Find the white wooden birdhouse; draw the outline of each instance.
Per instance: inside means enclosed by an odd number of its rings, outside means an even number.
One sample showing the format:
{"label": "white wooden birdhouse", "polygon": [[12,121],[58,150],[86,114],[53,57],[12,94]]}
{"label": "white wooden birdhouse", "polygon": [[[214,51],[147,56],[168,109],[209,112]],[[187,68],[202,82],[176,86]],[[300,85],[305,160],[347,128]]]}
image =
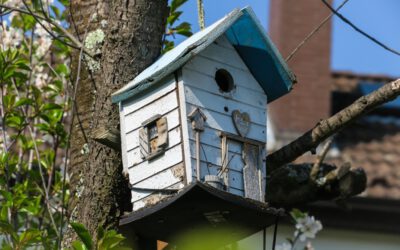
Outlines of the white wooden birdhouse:
{"label": "white wooden birdhouse", "polygon": [[113,102],[119,104],[120,110],[122,154],[124,169],[129,175],[132,191],[133,212],[164,201],[193,183],[199,182],[208,184],[221,191],[263,202],[266,183],[266,168],[265,163],[267,135],[267,104],[290,91],[295,78],[255,17],[251,9],[247,8],[240,10],[236,10],[214,24],[192,36],[167,53],[112,96]]}

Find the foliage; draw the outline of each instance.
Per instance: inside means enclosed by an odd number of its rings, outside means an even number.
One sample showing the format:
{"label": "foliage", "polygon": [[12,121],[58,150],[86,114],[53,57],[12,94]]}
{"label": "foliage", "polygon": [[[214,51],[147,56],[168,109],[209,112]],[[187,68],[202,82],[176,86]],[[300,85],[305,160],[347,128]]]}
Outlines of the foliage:
{"label": "foliage", "polygon": [[[77,47],[76,42],[70,40],[63,29],[68,27],[65,10],[70,2],[66,0],[55,1],[51,0],[0,0],[0,92],[1,96],[0,101],[0,231],[0,249],[24,249],[34,247],[53,249],[59,247],[65,225],[65,205],[68,199],[68,185],[65,172],[68,161],[66,154],[69,140],[67,131],[70,125],[73,87],[70,81],[70,54],[72,47]],[[182,13],[179,9],[187,0],[172,0],[170,4],[170,16],[168,17],[166,33],[164,37],[165,52],[174,46],[174,42],[166,39],[176,35],[191,36],[191,27],[189,23],[177,23]],[[119,246],[124,237],[113,231],[100,230],[98,243],[95,249],[124,249]],[[74,243],[74,249],[93,249],[90,236],[81,224],[73,223],[72,225],[82,240]],[[98,54],[97,41],[104,39],[104,33],[97,32],[95,37],[90,33],[84,43],[86,49],[94,54]],[[85,59],[88,63],[91,58],[85,54]]]}
{"label": "foliage", "polygon": [[163,53],[167,52],[172,49],[174,48],[175,44],[174,40],[169,40],[170,36],[174,39],[176,34],[186,37],[188,37],[192,35],[191,24],[187,22],[183,22],[178,24],[176,24],[179,20],[179,19],[183,12],[179,9],[182,5],[188,1],[189,0],[172,0],[170,3],[169,7],[170,11],[169,15],[167,19],[167,25],[166,32],[163,39]]}
{"label": "foliage", "polygon": [[[295,225],[295,231],[293,237],[286,240],[289,241],[281,244],[282,245],[277,246],[277,250],[294,250],[295,246],[298,241],[305,242],[309,239],[315,238],[316,234],[322,229],[322,225],[320,221],[315,219],[314,216],[309,216],[308,213],[301,211],[297,209],[293,209],[290,213],[291,216]],[[314,249],[312,246],[310,241],[308,241],[303,250],[310,250]]]}
{"label": "foliage", "polygon": [[81,239],[72,243],[72,250],[90,250],[88,249],[96,250],[126,250],[131,249],[123,246],[122,243],[125,238],[120,234],[119,234],[114,230],[108,230],[104,231],[101,227],[98,232],[98,241],[95,247],[93,241],[87,229],[82,224],[78,223],[71,223],[71,225],[79,237]]}
{"label": "foliage", "polygon": [[[57,33],[57,29],[48,22],[43,20],[39,21],[30,15],[7,11],[5,7],[1,12],[8,15],[1,15],[0,34],[0,139],[0,231],[2,235],[0,242],[0,249],[25,249],[35,247],[50,249],[56,248],[62,226],[62,209],[68,197],[68,193],[63,192],[64,183],[62,170],[65,165],[65,150],[68,140],[65,126],[69,109],[69,97],[67,89],[70,75],[69,66],[69,60],[70,48],[61,41],[52,39],[47,30]],[[60,2],[56,5],[49,1],[25,1],[27,5],[20,1],[4,1],[0,4],[18,8],[29,9],[33,12],[47,17],[52,21],[66,24],[64,8]]]}

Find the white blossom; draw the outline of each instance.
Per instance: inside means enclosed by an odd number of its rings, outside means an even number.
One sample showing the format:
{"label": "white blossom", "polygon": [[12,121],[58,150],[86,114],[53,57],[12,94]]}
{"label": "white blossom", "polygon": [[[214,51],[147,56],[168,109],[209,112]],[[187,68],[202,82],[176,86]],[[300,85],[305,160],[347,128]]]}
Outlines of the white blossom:
{"label": "white blossom", "polygon": [[283,243],[279,245],[276,246],[276,250],[290,250],[292,249],[292,245],[288,243],[284,242],[286,243]]}
{"label": "white blossom", "polygon": [[299,237],[302,242],[303,242],[308,238],[315,238],[316,233],[320,231],[322,229],[322,225],[320,221],[315,219],[313,216],[307,216],[309,215],[299,218],[296,219],[296,226],[295,237]]}
{"label": "white blossom", "polygon": [[309,240],[304,248],[306,250],[315,250],[310,241]]}
{"label": "white blossom", "polygon": [[17,48],[21,43],[23,39],[23,34],[22,30],[9,26],[7,24],[4,20],[0,28],[0,47],[4,50],[11,48]]}
{"label": "white blossom", "polygon": [[34,81],[34,85],[35,83],[36,87],[41,88],[45,86],[50,80],[50,78],[48,74],[44,71],[44,67],[42,66],[36,66],[33,71]]}
{"label": "white blossom", "polygon": [[21,0],[7,0],[4,4],[4,5],[12,7],[14,7],[18,8],[23,6],[23,1]]}
{"label": "white blossom", "polygon": [[49,24],[43,23],[42,24],[46,26],[46,29],[41,25],[40,24],[36,24],[35,29],[35,33],[36,37],[34,43],[37,48],[36,51],[36,55],[37,57],[41,57],[45,55],[48,51],[49,50],[52,43],[52,39],[51,37],[46,30],[47,29],[50,30],[51,28]]}

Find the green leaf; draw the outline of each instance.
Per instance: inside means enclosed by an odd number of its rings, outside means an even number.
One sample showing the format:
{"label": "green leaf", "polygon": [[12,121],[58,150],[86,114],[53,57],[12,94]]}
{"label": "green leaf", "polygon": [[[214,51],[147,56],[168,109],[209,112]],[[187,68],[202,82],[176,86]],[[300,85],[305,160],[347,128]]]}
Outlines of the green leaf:
{"label": "green leaf", "polygon": [[58,109],[62,109],[62,108],[59,104],[53,103],[46,103],[41,107],[41,111],[44,111]]}
{"label": "green leaf", "polygon": [[15,103],[15,107],[17,107],[27,105],[31,105],[35,102],[33,100],[28,98],[23,97],[21,98]]}
{"label": "green leaf", "polygon": [[39,230],[33,229],[28,229],[21,234],[19,238],[19,246],[21,247],[26,246],[30,244],[36,243],[40,241],[41,232]]}
{"label": "green leaf", "polygon": [[307,215],[307,213],[304,213],[300,210],[295,208],[290,212],[290,216],[291,215],[293,219],[297,220],[297,219],[306,217]]}
{"label": "green leaf", "polygon": [[79,241],[74,241],[72,244],[72,249],[77,250],[88,250],[88,249],[83,242]]}
{"label": "green leaf", "polygon": [[70,224],[79,237],[86,247],[88,249],[92,249],[93,247],[93,242],[91,237],[88,231],[83,224],[75,222],[71,222]]}
{"label": "green leaf", "polygon": [[172,0],[170,7],[170,12],[172,13],[186,2],[189,0]]}
{"label": "green leaf", "polygon": [[181,11],[177,11],[175,12],[170,14],[170,15],[167,19],[167,23],[172,26],[175,22],[176,21],[178,20],[180,16],[183,12]]}
{"label": "green leaf", "polygon": [[21,128],[24,126],[24,118],[20,116],[16,115],[12,116],[6,117],[6,124],[8,127],[20,129]]}
{"label": "green leaf", "polygon": [[110,230],[110,231],[105,232],[104,237],[99,241],[98,250],[104,250],[113,249],[118,248],[116,247],[120,246],[120,243],[126,238],[120,234],[116,234],[118,233],[114,230]]}

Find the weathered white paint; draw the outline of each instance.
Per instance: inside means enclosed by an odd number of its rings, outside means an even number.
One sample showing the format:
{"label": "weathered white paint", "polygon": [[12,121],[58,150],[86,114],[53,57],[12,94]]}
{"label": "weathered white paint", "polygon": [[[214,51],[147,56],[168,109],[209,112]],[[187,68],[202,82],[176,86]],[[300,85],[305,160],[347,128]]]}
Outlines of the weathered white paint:
{"label": "weathered white paint", "polygon": [[125,107],[125,114],[128,114],[133,112],[149,104],[155,100],[158,99],[175,90],[176,86],[175,85],[175,79],[171,76],[165,80],[165,85],[164,85],[160,88],[156,88],[147,94],[140,97],[138,97],[133,100],[128,100],[123,102],[123,106]]}
{"label": "weathered white paint", "polygon": [[143,122],[155,115],[159,114],[164,115],[170,112],[178,107],[177,99],[177,95],[175,91],[167,95],[155,100],[150,104],[143,107],[135,112],[125,115],[126,127],[126,131],[127,133],[131,131],[135,130],[141,127]]}
{"label": "weathered white paint", "polygon": [[[262,89],[240,57],[225,37],[221,37],[206,49],[187,63],[181,70],[168,77],[155,89],[134,100],[123,101],[121,108],[121,128],[124,166],[130,175],[130,182],[133,186],[132,193],[132,199],[134,210],[139,209],[168,197],[167,195],[154,190],[160,189],[181,188],[185,185],[185,180],[189,183],[196,179],[196,147],[195,134],[187,117],[194,109],[199,108],[207,118],[204,128],[200,135],[201,148],[200,153],[200,166],[201,180],[208,174],[220,174],[222,164],[221,139],[219,132],[224,132],[238,135],[232,120],[232,111],[236,110],[248,113],[250,117],[250,129],[246,138],[265,143],[267,130],[266,123],[266,113],[267,97]],[[152,160],[146,160],[141,157],[138,137],[139,131],[144,121],[157,114],[167,118],[168,128],[168,144],[165,153]],[[242,143],[228,138],[228,157],[224,160],[229,162],[226,173],[227,191],[244,197],[244,191],[242,148]],[[221,92],[214,79],[215,72],[222,68],[230,72],[234,80],[235,89],[228,93]],[[261,181],[265,184],[265,162],[261,161],[263,172]],[[183,169],[177,174],[176,168],[177,164]]]}
{"label": "weathered white paint", "polygon": [[120,120],[121,146],[122,155],[123,171],[125,173],[127,173],[128,169],[128,163],[126,151],[127,151],[127,146],[126,141],[127,139],[125,135],[126,128],[125,127],[125,116],[123,104],[119,103],[119,110]]}
{"label": "weathered white paint", "polygon": [[[153,205],[157,203],[163,199],[167,198],[170,196],[168,194],[158,193],[146,191],[138,191],[133,194],[143,194],[142,198],[137,200],[133,202],[133,211],[135,211],[150,205]],[[164,188],[167,189],[180,189],[184,187],[184,185],[181,181],[170,186]]]}
{"label": "weathered white paint", "polygon": [[180,105],[179,107],[181,116],[180,117],[180,121],[182,125],[182,139],[183,153],[186,176],[186,178],[187,184],[191,182],[192,178],[193,178],[191,168],[191,162],[189,138],[189,131],[192,132],[192,129],[189,130],[189,129],[191,125],[188,121],[187,115],[189,111],[187,111],[185,93],[184,88],[184,84],[182,78],[181,70],[177,75],[179,77],[178,80],[177,86],[178,90],[178,100]]}
{"label": "weathered white paint", "polygon": [[[178,103],[178,98],[175,78],[172,76],[165,78],[158,88],[143,94],[142,96],[133,100],[127,100],[122,103],[120,108],[121,124],[121,140],[124,169],[128,172],[131,184],[135,187],[147,189],[162,189],[180,183],[184,180],[184,171],[180,171],[182,176],[175,176],[173,171],[179,163],[183,164],[181,126]],[[142,128],[142,123],[156,115],[161,115],[167,119],[168,131],[168,145],[163,155],[161,155],[151,160],[146,160],[141,157],[139,143],[139,129]],[[148,200],[143,203],[155,202],[156,198],[152,200],[151,194],[158,196],[157,192],[138,190],[132,189],[132,202],[139,200]],[[134,207],[138,207],[137,203]]]}
{"label": "weathered white paint", "polygon": [[[231,99],[242,104],[251,105],[255,104],[257,105],[252,107],[254,107],[265,110],[266,105],[265,94],[253,89],[239,85],[236,85],[235,89],[231,92],[235,94],[226,94],[220,91],[218,87],[215,83],[214,76],[210,76],[210,75],[186,68],[184,70],[187,82],[186,85],[211,93],[215,95],[222,95],[226,99]],[[248,97],[252,98],[253,102],[249,103],[245,101]]]}
{"label": "weathered white paint", "polygon": [[[132,185],[134,191],[132,194],[132,202],[142,199],[150,195],[154,192],[156,193],[158,192],[154,190],[162,190],[167,188],[178,183],[183,183],[184,173],[184,168],[183,163],[181,163],[169,168],[146,179]],[[147,189],[154,189],[152,190],[145,190]]]}
{"label": "weathered white paint", "polygon": [[[140,148],[137,144],[136,147],[127,151],[127,163],[129,168],[138,165],[146,160],[141,157],[140,150]],[[167,151],[171,148],[181,143],[181,140],[180,127],[178,126],[174,128],[170,130],[169,129],[168,135],[169,139],[168,144]],[[134,133],[137,135],[138,137],[138,133]]]}
{"label": "weathered white paint", "polygon": [[[213,174],[220,172],[222,164],[224,160],[221,152],[221,139],[218,132],[222,131],[238,135],[232,120],[232,111],[237,110],[248,113],[250,117],[250,129],[246,137],[266,144],[266,110],[267,98],[262,89],[234,49],[225,38],[221,37],[182,68],[182,78],[185,92],[186,114],[188,114],[196,108],[200,108],[207,118],[204,131],[200,134],[201,148],[201,177],[209,173]],[[242,151],[243,143],[228,138],[228,156],[225,161],[229,162],[226,174],[227,191],[237,194],[244,195],[243,169],[245,165],[242,158]],[[215,72],[221,67],[231,73],[236,88],[228,93],[221,92],[214,79]],[[196,158],[195,134],[189,125],[188,131],[190,147],[192,181],[196,176],[195,166]],[[263,170],[261,182],[265,184],[265,174]],[[262,160],[262,168],[266,167]]]}

